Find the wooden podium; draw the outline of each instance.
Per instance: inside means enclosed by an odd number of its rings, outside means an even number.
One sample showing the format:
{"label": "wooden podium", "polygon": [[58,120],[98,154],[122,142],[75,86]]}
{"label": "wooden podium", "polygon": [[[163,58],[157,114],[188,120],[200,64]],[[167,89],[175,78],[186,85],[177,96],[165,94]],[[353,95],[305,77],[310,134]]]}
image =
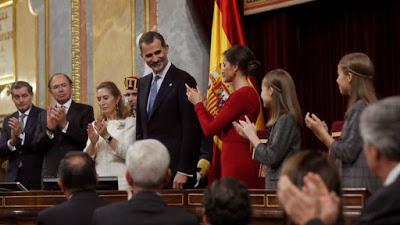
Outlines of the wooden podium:
{"label": "wooden podium", "polygon": [[[31,224],[36,224],[36,219],[38,212],[45,208],[51,207],[60,203],[66,200],[62,192],[52,191],[33,191],[29,192],[16,192],[0,193],[0,225]],[[280,207],[278,201],[275,191],[269,190],[250,190],[250,195],[253,211],[252,224],[259,224],[268,225],[277,224],[281,225],[285,224],[286,218],[283,211]],[[174,191],[172,190],[164,190],[160,193],[169,206],[186,208],[189,211],[199,216],[202,214],[202,206],[203,190],[195,190]],[[367,191],[364,189],[343,189],[343,201],[345,218],[351,221],[350,224],[355,224],[367,197]],[[126,192],[120,191],[99,191],[99,195],[114,202],[122,201],[126,200],[127,196]]]}

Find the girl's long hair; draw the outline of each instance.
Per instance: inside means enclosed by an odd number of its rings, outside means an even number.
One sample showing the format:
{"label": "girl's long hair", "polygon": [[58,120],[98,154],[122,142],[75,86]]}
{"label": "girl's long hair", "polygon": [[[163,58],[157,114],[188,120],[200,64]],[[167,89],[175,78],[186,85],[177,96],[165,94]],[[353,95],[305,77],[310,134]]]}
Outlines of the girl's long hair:
{"label": "girl's long hair", "polygon": [[269,72],[264,76],[262,84],[264,86],[268,89],[271,88],[273,89],[273,93],[271,97],[270,115],[267,123],[267,127],[273,126],[277,121],[282,114],[288,113],[292,115],[299,126],[301,125],[303,120],[302,115],[301,109],[298,101],[295,84],[292,78],[289,73],[282,69],[276,69]]}
{"label": "girl's long hair", "polygon": [[377,101],[377,99],[373,81],[375,74],[374,66],[371,60],[366,54],[357,52],[355,53],[351,53],[343,56],[339,62],[338,66],[346,76],[352,74],[351,86],[350,90],[348,103],[346,111],[346,117],[350,111],[352,106],[357,99],[361,99],[367,104],[372,103]]}

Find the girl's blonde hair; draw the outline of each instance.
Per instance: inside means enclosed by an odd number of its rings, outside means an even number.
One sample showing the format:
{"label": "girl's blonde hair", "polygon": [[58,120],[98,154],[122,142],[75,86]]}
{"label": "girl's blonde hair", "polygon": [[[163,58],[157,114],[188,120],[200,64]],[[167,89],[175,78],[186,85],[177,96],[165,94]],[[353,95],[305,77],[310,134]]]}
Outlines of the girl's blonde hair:
{"label": "girl's blonde hair", "polygon": [[[124,104],[122,96],[120,91],[116,85],[111,81],[104,81],[106,82],[102,82],[96,87],[96,91],[98,91],[100,89],[104,88],[110,91],[111,95],[116,99],[120,98],[119,99],[116,106],[117,119],[124,119],[128,117],[129,115],[129,111],[126,105]],[[106,120],[106,118],[104,114],[100,113],[99,117],[98,115],[98,120]]]}
{"label": "girl's blonde hair", "polygon": [[351,53],[344,56],[340,59],[338,66],[343,72],[346,76],[352,74],[351,86],[350,91],[348,104],[346,112],[346,116],[347,116],[354,102],[361,98],[366,104],[378,101],[377,100],[375,89],[373,83],[373,79],[375,75],[374,65],[370,59],[366,54],[357,52],[355,53]]}
{"label": "girl's blonde hair", "polygon": [[274,125],[282,114],[288,113],[292,115],[298,125],[302,125],[302,114],[300,106],[297,97],[295,85],[293,80],[289,73],[282,69],[276,69],[271,71],[270,71],[264,76],[262,84],[264,86],[268,89],[271,88],[273,89],[273,93],[271,97],[272,98],[271,102],[269,119],[267,123],[267,127],[270,127]]}

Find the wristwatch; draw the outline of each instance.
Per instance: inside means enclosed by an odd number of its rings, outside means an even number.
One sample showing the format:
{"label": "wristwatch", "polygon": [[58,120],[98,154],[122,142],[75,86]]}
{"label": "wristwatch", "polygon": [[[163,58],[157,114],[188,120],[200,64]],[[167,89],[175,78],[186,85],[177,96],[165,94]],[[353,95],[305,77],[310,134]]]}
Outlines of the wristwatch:
{"label": "wristwatch", "polygon": [[109,134],[107,134],[107,135],[103,137],[107,143],[110,143],[112,141],[113,137]]}

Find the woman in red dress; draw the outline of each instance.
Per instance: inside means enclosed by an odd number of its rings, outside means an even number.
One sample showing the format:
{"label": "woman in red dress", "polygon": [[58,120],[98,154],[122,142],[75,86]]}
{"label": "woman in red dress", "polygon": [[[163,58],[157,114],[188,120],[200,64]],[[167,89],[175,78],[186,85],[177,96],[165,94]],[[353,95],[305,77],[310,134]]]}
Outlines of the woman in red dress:
{"label": "woman in red dress", "polygon": [[250,84],[247,78],[248,74],[254,74],[258,71],[260,64],[255,58],[253,53],[247,47],[238,45],[232,47],[223,53],[224,57],[223,61],[222,76],[224,83],[230,83],[234,90],[228,98],[218,114],[214,117],[208,112],[203,103],[203,99],[202,95],[198,89],[194,89],[187,86],[187,94],[188,98],[195,106],[195,110],[205,136],[209,136],[218,135],[223,142],[221,152],[221,177],[234,177],[244,182],[248,188],[264,188],[263,180],[258,177],[259,165],[252,159],[251,152],[251,146],[249,140],[240,136],[236,131],[232,124],[234,121],[243,120],[246,116],[254,123],[261,109],[259,96],[256,90]]}

